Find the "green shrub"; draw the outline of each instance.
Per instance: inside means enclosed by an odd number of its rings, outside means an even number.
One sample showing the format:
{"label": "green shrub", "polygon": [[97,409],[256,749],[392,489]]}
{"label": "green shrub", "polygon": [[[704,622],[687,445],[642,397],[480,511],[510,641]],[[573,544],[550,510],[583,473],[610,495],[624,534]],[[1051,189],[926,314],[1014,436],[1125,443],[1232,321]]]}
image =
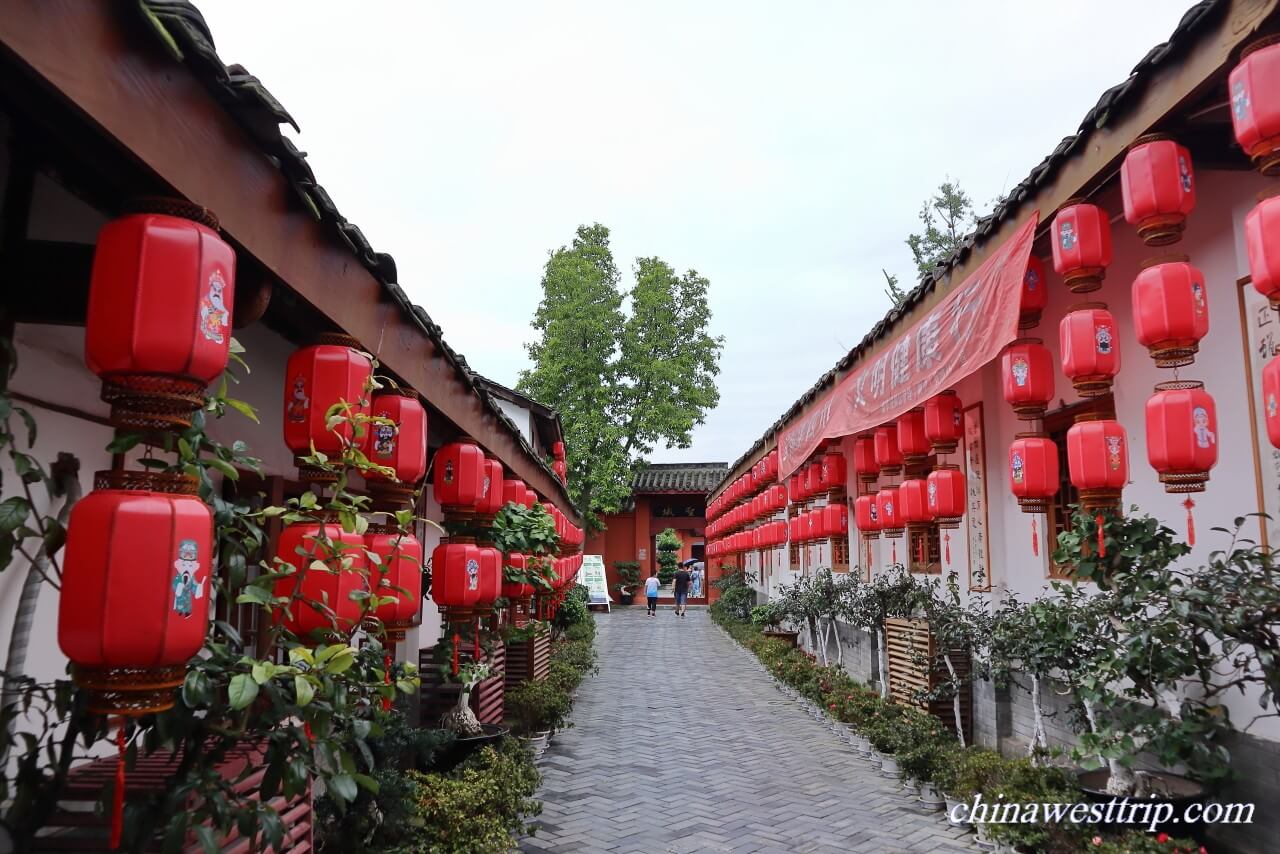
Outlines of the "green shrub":
{"label": "green shrub", "polygon": [[1165,834],[1148,834],[1134,829],[1115,837],[1094,837],[1082,848],[1090,854],[1195,854],[1205,850],[1196,842],[1190,839],[1172,838]]}
{"label": "green shrub", "polygon": [[659,581],[665,585],[671,583],[677,571],[678,555],[682,542],[678,536],[672,528],[667,528],[657,536],[656,543]]}
{"label": "green shrub", "polygon": [[506,691],[504,699],[506,715],[510,718],[517,733],[527,736],[539,731],[562,728],[567,722],[571,709],[570,693],[560,684],[549,679],[526,681]]}
{"label": "green shrub", "polygon": [[747,643],[750,625],[740,625],[749,618],[752,607],[756,602],[756,593],[751,584],[754,579],[750,578],[743,572],[732,566],[721,566],[722,576],[711,584],[719,593],[718,599],[710,606],[709,611],[712,618],[740,642]]}
{"label": "green shrub", "polygon": [[496,748],[487,746],[449,775],[410,773],[409,777],[417,786],[411,818],[405,823],[414,829],[413,842],[391,849],[398,854],[500,854],[511,850],[512,835],[526,832],[525,820],[541,812],[541,805],[531,799],[539,782],[537,771],[521,747],[509,738]]}

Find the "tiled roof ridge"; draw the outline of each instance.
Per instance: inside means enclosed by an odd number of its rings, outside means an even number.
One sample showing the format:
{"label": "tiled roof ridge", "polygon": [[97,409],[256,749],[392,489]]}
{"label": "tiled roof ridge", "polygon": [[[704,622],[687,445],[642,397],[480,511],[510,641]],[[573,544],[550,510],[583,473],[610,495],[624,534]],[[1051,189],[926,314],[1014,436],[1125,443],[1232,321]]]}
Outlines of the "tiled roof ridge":
{"label": "tiled roof ridge", "polygon": [[931,273],[922,275],[918,284],[906,296],[901,306],[892,307],[845,356],[792,404],[728,469],[724,478],[712,491],[719,490],[745,460],[758,451],[794,417],[832,383],[838,373],[853,365],[870,346],[887,335],[972,252],[975,247],[996,232],[998,227],[1014,217],[1024,203],[1033,197],[1036,189],[1052,180],[1063,163],[1085,144],[1091,133],[1100,129],[1138,94],[1152,71],[1185,45],[1189,35],[1208,23],[1230,4],[1227,0],[1200,0],[1184,14],[1168,39],[1147,52],[1124,81],[1106,90],[1083,118],[1076,133],[1063,139],[1023,180],[1010,191],[992,213],[978,219],[972,232],[965,236],[954,251],[939,261]]}
{"label": "tiled roof ridge", "polygon": [[360,229],[342,215],[306,161],[306,155],[281,133],[279,125],[287,123],[300,133],[298,123],[260,81],[239,64],[225,65],[218,56],[208,24],[196,6],[188,0],[138,0],[122,5],[134,11],[174,59],[185,64],[287,178],[300,203],[317,221],[327,223],[362,265],[385,287],[392,299],[421,332],[436,345],[466,385],[477,396],[533,460],[558,482],[550,466],[537,454],[521,432],[477,380],[463,357],[445,342],[441,329],[423,308],[413,303],[399,285],[395,261],[390,254],[375,251]]}

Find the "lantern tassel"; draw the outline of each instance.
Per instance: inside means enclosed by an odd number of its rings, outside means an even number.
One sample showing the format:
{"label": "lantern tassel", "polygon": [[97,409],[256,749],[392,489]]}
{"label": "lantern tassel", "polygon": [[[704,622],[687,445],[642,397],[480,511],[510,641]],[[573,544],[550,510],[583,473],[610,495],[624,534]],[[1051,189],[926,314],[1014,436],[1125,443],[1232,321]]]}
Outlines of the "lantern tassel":
{"label": "lantern tassel", "polygon": [[948,533],[944,535],[944,559],[948,567],[951,563],[950,542],[950,535]]}
{"label": "lantern tassel", "polygon": [[118,850],[122,841],[126,783],[126,769],[127,739],[126,735],[127,719],[122,719],[116,737],[118,756],[115,777],[111,818],[109,846],[111,850]]}
{"label": "lantern tassel", "polygon": [[[393,664],[392,656],[389,653],[384,656],[384,684],[388,685],[392,684],[391,672]],[[392,697],[383,696],[382,705],[384,712],[390,712],[392,705]]]}
{"label": "lantern tassel", "polygon": [[891,565],[897,565],[896,544],[896,539],[892,540],[891,561]]}
{"label": "lantern tassel", "polygon": [[1194,547],[1196,543],[1196,536],[1193,512],[1195,505],[1194,501],[1190,496],[1182,503],[1186,510],[1187,542],[1189,546]]}
{"label": "lantern tassel", "polygon": [[1037,521],[1033,515],[1031,529],[1031,542],[1033,554],[1034,556],[1038,557],[1040,553],[1039,544],[1039,538]]}
{"label": "lantern tassel", "polygon": [[925,537],[921,537],[918,541],[917,545],[918,561],[922,564],[926,563],[927,557],[925,542]]}
{"label": "lantern tassel", "polygon": [[1097,528],[1098,558],[1105,558],[1106,554],[1104,522],[1105,522],[1103,514],[1099,512],[1095,517],[1095,521]]}
{"label": "lantern tassel", "polygon": [[455,631],[453,635],[452,654],[452,674],[457,675],[459,671],[459,648],[461,640],[459,632]]}

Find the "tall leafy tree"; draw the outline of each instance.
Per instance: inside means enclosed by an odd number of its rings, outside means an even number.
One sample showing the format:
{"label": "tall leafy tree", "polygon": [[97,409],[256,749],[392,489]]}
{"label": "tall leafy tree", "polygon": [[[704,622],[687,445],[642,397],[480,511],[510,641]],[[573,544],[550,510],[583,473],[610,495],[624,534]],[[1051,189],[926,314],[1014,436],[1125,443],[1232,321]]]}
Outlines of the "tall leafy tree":
{"label": "tall leafy tree", "polygon": [[620,290],[621,279],[609,246],[609,230],[603,225],[580,226],[572,243],[553,252],[543,270],[543,296],[532,323],[538,339],[526,346],[535,367],[521,373],[518,390],[560,411],[569,450],[569,494],[592,526],[598,526],[597,514],[616,510],[628,496],[635,468],[657,446],[689,447],[692,431],[720,399],[715,383],[723,338],[709,335],[708,279],[692,270],[680,274],[658,257],[636,259],[633,284],[625,294]]}
{"label": "tall leafy tree", "polygon": [[948,179],[941,184],[935,194],[922,204],[919,217],[923,226],[923,232],[910,234],[906,242],[911,250],[920,276],[930,273],[937,264],[959,246],[960,242],[976,221],[971,199],[958,184]]}

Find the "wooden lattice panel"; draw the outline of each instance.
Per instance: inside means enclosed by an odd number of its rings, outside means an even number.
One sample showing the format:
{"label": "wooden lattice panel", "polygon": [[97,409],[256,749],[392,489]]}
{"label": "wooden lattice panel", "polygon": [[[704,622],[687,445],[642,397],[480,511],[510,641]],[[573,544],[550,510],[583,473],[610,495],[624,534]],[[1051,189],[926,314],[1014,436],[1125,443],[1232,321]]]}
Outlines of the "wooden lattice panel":
{"label": "wooden lattice panel", "polygon": [[835,572],[848,572],[850,568],[850,547],[848,537],[835,537],[831,539],[832,569]]}
{"label": "wooden lattice panel", "polygon": [[[67,785],[53,813],[34,843],[34,851],[92,852],[108,850],[109,818],[95,814],[95,805],[108,783],[115,779],[117,758],[112,756],[84,763],[70,772]],[[304,794],[289,800],[280,795],[269,803],[280,814],[285,827],[285,843],[282,849],[254,847],[236,831],[219,841],[219,854],[258,854],[307,854],[313,847],[313,810],[310,790]],[[139,758],[127,775],[127,797],[131,801],[165,789],[181,759],[176,753],[165,753]],[[246,747],[229,755],[218,771],[228,779],[237,778],[249,765],[261,765],[262,751]],[[235,785],[236,792],[254,799],[265,774],[265,767],[261,767]],[[184,854],[196,854],[203,850],[192,833],[183,847]],[[159,839],[143,848],[146,852],[161,852]]]}
{"label": "wooden lattice panel", "polygon": [[506,651],[505,679],[507,687],[513,687],[523,681],[540,681],[548,675],[550,663],[550,638],[548,633],[542,632],[531,639],[521,642],[507,644]]}
{"label": "wooden lattice panel", "polygon": [[[456,681],[444,682],[434,663],[434,647],[420,650],[419,672],[420,678],[420,725],[428,728],[437,726],[442,715],[456,703],[460,687]],[[470,705],[480,723],[501,724],[504,714],[505,667],[505,649],[500,645],[495,648],[492,663],[495,671],[492,676],[478,684],[470,696]],[[460,652],[460,663],[466,663],[472,660],[472,650],[463,648]],[[479,659],[482,663],[488,658],[482,650]]]}
{"label": "wooden lattice panel", "polygon": [[[898,619],[885,620],[890,694],[895,701],[926,710],[950,727],[954,727],[954,715],[951,699],[934,700],[926,703],[916,698],[917,692],[928,692],[950,680],[944,663],[939,662],[930,669],[928,663],[937,660],[938,649],[926,621]],[[961,717],[967,741],[972,739],[972,697],[968,679],[972,664],[966,655],[958,653],[950,656],[958,678],[963,684],[960,691]]]}

